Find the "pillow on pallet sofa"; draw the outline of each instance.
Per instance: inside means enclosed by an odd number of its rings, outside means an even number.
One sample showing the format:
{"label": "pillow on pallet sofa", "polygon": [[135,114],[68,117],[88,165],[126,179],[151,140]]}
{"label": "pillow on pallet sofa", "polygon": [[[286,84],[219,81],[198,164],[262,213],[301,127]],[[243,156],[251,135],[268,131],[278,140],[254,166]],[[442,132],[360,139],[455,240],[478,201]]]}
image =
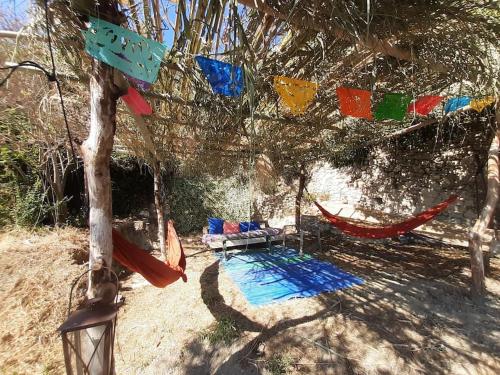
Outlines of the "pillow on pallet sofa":
{"label": "pillow on pallet sofa", "polygon": [[219,218],[208,218],[208,233],[211,234],[223,234],[223,232],[224,220]]}
{"label": "pillow on pallet sofa", "polygon": [[240,227],[238,222],[229,222],[225,221],[223,225],[223,233],[226,234],[239,233],[240,231]]}
{"label": "pillow on pallet sofa", "polygon": [[240,232],[246,232],[250,231],[257,230],[261,229],[259,223],[254,221],[250,221],[252,222],[240,222],[239,225]]}

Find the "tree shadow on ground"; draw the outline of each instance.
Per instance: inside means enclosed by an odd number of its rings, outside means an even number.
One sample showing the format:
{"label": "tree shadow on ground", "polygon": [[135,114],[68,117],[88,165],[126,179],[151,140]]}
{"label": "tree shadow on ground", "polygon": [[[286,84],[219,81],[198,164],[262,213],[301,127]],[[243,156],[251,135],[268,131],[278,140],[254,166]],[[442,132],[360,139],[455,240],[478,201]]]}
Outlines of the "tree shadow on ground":
{"label": "tree shadow on ground", "polygon": [[[303,373],[340,373],[351,374],[366,372],[369,354],[378,353],[382,359],[371,363],[374,372],[387,374],[414,373],[445,374],[455,372],[498,373],[500,365],[495,359],[500,351],[498,320],[500,313],[498,301],[491,298],[479,303],[473,303],[468,296],[468,276],[465,271],[469,268],[468,253],[462,249],[449,247],[439,248],[420,243],[402,244],[396,241],[359,242],[332,235],[323,241],[323,252],[311,251],[316,257],[333,263],[353,274],[365,279],[364,285],[339,292],[323,294],[315,298],[320,306],[316,312],[296,318],[279,321],[268,327],[265,317],[251,318],[227,304],[219,290],[219,261],[215,262],[205,269],[200,278],[203,302],[217,321],[230,317],[241,330],[250,333],[222,362],[211,363],[220,347],[201,350],[199,341],[190,342],[186,348],[189,353],[197,353],[197,358],[184,363],[185,373],[233,374],[237,363],[241,368],[241,373],[260,373],[265,362],[259,357],[258,348],[264,343],[274,351],[278,350],[311,353],[311,347],[317,351],[313,359],[307,356],[296,358],[295,367]],[[492,267],[491,275],[498,280],[500,268],[496,262]],[[311,359],[309,364],[303,364],[305,358]],[[390,357],[383,358],[388,352]]]}
{"label": "tree shadow on ground", "polygon": [[[247,361],[259,356],[257,352],[260,344],[267,342],[270,338],[281,332],[293,327],[299,326],[303,324],[330,316],[336,312],[329,305],[313,314],[307,315],[300,318],[292,319],[281,321],[269,327],[264,323],[259,322],[249,319],[246,315],[230,306],[225,301],[219,290],[220,261],[215,261],[205,269],[200,278],[202,293],[201,291],[203,301],[217,321],[228,318],[235,322],[239,330],[254,333],[257,335],[234,352],[229,359],[220,365],[217,369],[210,371],[210,364],[208,363],[218,349],[217,346],[203,353],[203,359],[198,358],[192,363],[185,364],[185,373],[194,374],[200,373],[229,374],[234,374],[234,366],[237,362],[243,365],[246,369],[245,373],[255,373],[255,368],[250,368]],[[200,354],[200,342],[193,342],[188,345],[188,351]]]}

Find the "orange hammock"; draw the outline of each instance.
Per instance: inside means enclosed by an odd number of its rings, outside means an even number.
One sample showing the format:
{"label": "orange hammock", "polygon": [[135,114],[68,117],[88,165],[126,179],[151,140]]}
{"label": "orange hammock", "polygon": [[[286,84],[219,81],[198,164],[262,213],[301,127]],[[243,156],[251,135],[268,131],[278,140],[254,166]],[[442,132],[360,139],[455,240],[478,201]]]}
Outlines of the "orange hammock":
{"label": "orange hammock", "polygon": [[453,195],[446,200],[431,208],[405,221],[391,225],[381,227],[365,226],[354,224],[343,219],[336,215],[330,213],[317,202],[314,203],[329,222],[347,235],[355,237],[375,239],[388,238],[402,235],[414,229],[431,220],[436,216],[447,208],[451,204],[455,202],[458,197]]}
{"label": "orange hammock", "polygon": [[185,283],[187,278],[184,272],[186,267],[186,261],[183,249],[171,220],[167,222],[167,243],[168,253],[166,262],[163,262],[142,249],[124,239],[119,232],[113,229],[112,235],[113,241],[113,258],[131,271],[139,273],[154,286],[162,288],[176,281],[181,277]]}

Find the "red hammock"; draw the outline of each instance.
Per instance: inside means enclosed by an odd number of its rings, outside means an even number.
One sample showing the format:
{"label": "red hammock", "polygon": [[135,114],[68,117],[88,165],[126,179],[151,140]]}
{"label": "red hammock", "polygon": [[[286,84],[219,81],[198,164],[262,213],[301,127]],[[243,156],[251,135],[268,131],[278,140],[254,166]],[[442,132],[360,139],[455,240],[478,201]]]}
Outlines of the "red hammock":
{"label": "red hammock", "polygon": [[154,286],[162,288],[176,281],[181,277],[185,283],[187,278],[184,272],[186,267],[186,261],[182,246],[179,240],[171,219],[167,224],[167,243],[168,253],[166,262],[161,261],[142,249],[124,239],[119,232],[113,229],[112,233],[113,243],[113,258],[131,271],[139,273]]}
{"label": "red hammock", "polygon": [[447,208],[451,204],[455,202],[458,197],[452,194],[448,199],[429,209],[405,221],[391,225],[381,227],[365,226],[354,224],[343,219],[338,216],[331,214],[318,203],[314,201],[314,203],[330,223],[346,234],[355,237],[377,239],[395,237],[406,233],[418,227],[426,222],[431,220],[436,216]]}

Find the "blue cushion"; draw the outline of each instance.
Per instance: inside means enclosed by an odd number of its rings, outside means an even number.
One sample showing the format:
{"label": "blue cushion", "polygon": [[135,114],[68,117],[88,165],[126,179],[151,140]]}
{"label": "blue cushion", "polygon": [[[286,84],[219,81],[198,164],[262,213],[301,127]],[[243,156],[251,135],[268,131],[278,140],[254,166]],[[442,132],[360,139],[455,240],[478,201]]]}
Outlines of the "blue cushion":
{"label": "blue cushion", "polygon": [[219,218],[208,218],[208,233],[211,234],[223,234],[223,228],[224,220]]}
{"label": "blue cushion", "polygon": [[250,222],[239,222],[240,232],[246,232],[260,229],[260,225],[258,222],[252,221]]}

